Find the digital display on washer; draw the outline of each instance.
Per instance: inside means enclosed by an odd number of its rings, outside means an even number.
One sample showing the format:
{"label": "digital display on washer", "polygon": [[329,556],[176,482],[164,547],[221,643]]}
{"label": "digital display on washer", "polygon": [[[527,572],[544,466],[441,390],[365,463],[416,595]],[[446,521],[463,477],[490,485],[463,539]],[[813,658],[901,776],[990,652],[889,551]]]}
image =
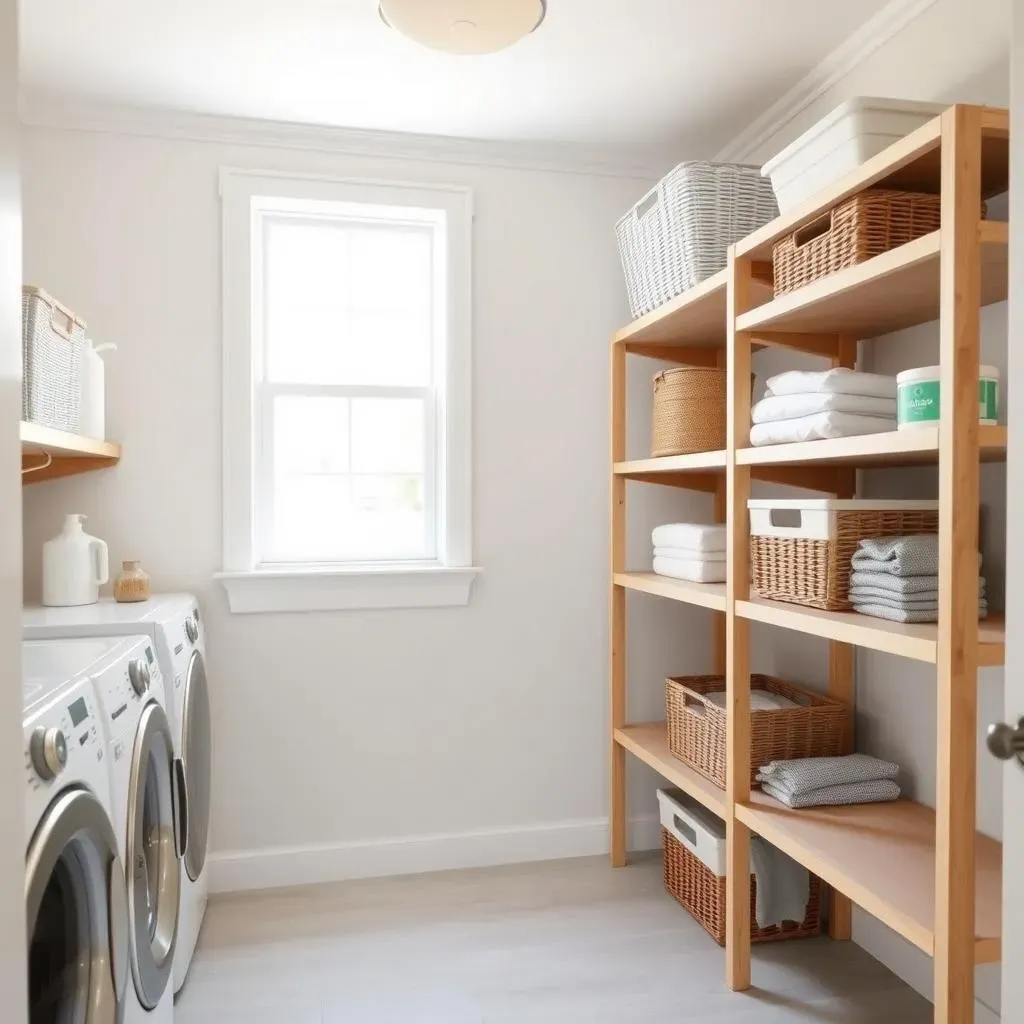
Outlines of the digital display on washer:
{"label": "digital display on washer", "polygon": [[84,698],[80,698],[69,705],[68,710],[73,726],[78,727],[88,716],[88,710],[86,702]]}

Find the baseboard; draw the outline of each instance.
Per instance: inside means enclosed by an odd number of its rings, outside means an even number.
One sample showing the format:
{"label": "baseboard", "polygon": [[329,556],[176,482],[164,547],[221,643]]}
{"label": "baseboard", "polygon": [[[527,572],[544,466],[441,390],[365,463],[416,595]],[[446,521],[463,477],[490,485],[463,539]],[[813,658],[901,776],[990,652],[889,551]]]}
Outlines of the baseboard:
{"label": "baseboard", "polygon": [[[398,875],[600,855],[609,851],[608,819],[598,818],[441,834],[412,836],[330,844],[323,844],[213,853],[210,858],[210,893],[222,893],[304,885],[392,875]],[[654,815],[630,821],[629,846],[636,851],[655,849],[660,845],[659,821]]]}
{"label": "baseboard", "polygon": [[[853,939],[857,944],[924,997],[931,1002],[933,994],[933,967],[931,958],[892,931],[878,920],[855,909]],[[979,968],[976,982],[979,998],[975,1005],[975,1024],[1000,1024],[1000,1015],[987,1004],[998,1005],[999,969],[997,965]]]}

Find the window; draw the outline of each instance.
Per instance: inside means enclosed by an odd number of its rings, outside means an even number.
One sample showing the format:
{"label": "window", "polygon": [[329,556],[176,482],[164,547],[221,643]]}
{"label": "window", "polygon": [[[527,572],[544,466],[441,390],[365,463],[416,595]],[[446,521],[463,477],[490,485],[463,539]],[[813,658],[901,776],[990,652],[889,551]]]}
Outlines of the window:
{"label": "window", "polygon": [[471,587],[469,350],[470,196],[466,189],[303,178],[222,169],[223,208],[224,358],[224,580],[233,612],[465,604]]}

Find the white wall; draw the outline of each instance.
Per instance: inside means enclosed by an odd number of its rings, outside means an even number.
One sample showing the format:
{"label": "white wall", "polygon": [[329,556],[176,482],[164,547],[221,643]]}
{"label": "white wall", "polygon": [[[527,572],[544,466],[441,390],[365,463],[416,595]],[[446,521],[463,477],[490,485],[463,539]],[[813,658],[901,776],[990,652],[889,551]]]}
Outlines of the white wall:
{"label": "white wall", "polygon": [[17,0],[0,0],[0,440],[0,681],[0,824],[0,982],[5,1018],[16,1024],[26,1020],[24,861],[27,838],[24,834],[24,765],[21,730],[20,645],[21,541],[20,445],[16,440],[20,411],[21,345],[20,290],[21,239],[17,115]]}
{"label": "white wall", "polygon": [[[1004,106],[1009,102],[1010,0],[935,0],[921,15],[772,135],[743,156],[758,163],[774,155],[842,101],[857,95],[889,96],[936,101],[962,101]],[[908,795],[934,805],[936,766],[935,672],[926,666],[867,651],[857,652],[857,748],[900,762]],[[978,828],[997,837],[1001,834],[1001,767],[984,752],[981,730],[1002,717],[1003,670],[982,670],[979,680]],[[984,563],[994,607],[1002,608],[1005,549],[1005,466],[983,466],[981,475]],[[930,998],[932,961],[868,915],[856,913],[854,939]],[[929,324],[863,345],[864,367],[887,373],[938,361],[938,324]],[[861,486],[867,495],[892,497],[937,497],[937,472],[932,470],[865,473]],[[786,637],[785,645],[774,641],[776,670],[826,676],[825,644]],[[985,309],[982,319],[982,358],[1006,371],[1006,305],[1002,304]],[[977,972],[978,1022],[995,1021],[999,1003],[999,967],[984,967]],[[760,368],[764,374],[792,361],[773,352]]]}
{"label": "white wall", "polygon": [[[108,433],[126,446],[116,470],[33,487],[26,503],[26,593],[38,595],[40,546],[69,510],[88,513],[90,530],[110,543],[112,558],[141,557],[159,587],[198,592],[209,624],[215,740],[213,803],[214,885],[229,887],[595,852],[606,848],[608,521],[608,352],[610,331],[628,319],[613,233],[614,223],[650,182],[594,175],[368,157],[33,127],[25,131],[25,273],[86,317],[95,338],[120,345],[108,362]],[[225,165],[471,185],[474,190],[474,561],[483,568],[468,608],[233,617],[212,574],[221,568],[221,379],[218,166]],[[659,717],[663,676],[693,662],[679,658],[690,641],[703,647],[707,614],[640,597],[631,655],[638,717]],[[688,505],[710,514],[709,499],[648,488],[630,525],[638,565],[644,531]],[[634,784],[644,840],[653,842],[654,777],[637,767]],[[653,366],[635,369],[630,393],[643,400]],[[658,636],[658,651],[643,653],[644,639]]]}

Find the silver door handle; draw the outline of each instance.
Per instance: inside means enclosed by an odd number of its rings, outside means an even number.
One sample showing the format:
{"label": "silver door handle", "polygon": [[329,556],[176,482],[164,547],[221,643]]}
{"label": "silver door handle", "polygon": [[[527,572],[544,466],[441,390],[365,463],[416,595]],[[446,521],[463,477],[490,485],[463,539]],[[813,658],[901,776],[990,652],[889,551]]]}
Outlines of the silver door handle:
{"label": "silver door handle", "polygon": [[1024,716],[1018,722],[1016,727],[1002,722],[990,725],[987,734],[987,748],[993,756],[1001,760],[1010,760],[1015,757],[1024,766]]}

